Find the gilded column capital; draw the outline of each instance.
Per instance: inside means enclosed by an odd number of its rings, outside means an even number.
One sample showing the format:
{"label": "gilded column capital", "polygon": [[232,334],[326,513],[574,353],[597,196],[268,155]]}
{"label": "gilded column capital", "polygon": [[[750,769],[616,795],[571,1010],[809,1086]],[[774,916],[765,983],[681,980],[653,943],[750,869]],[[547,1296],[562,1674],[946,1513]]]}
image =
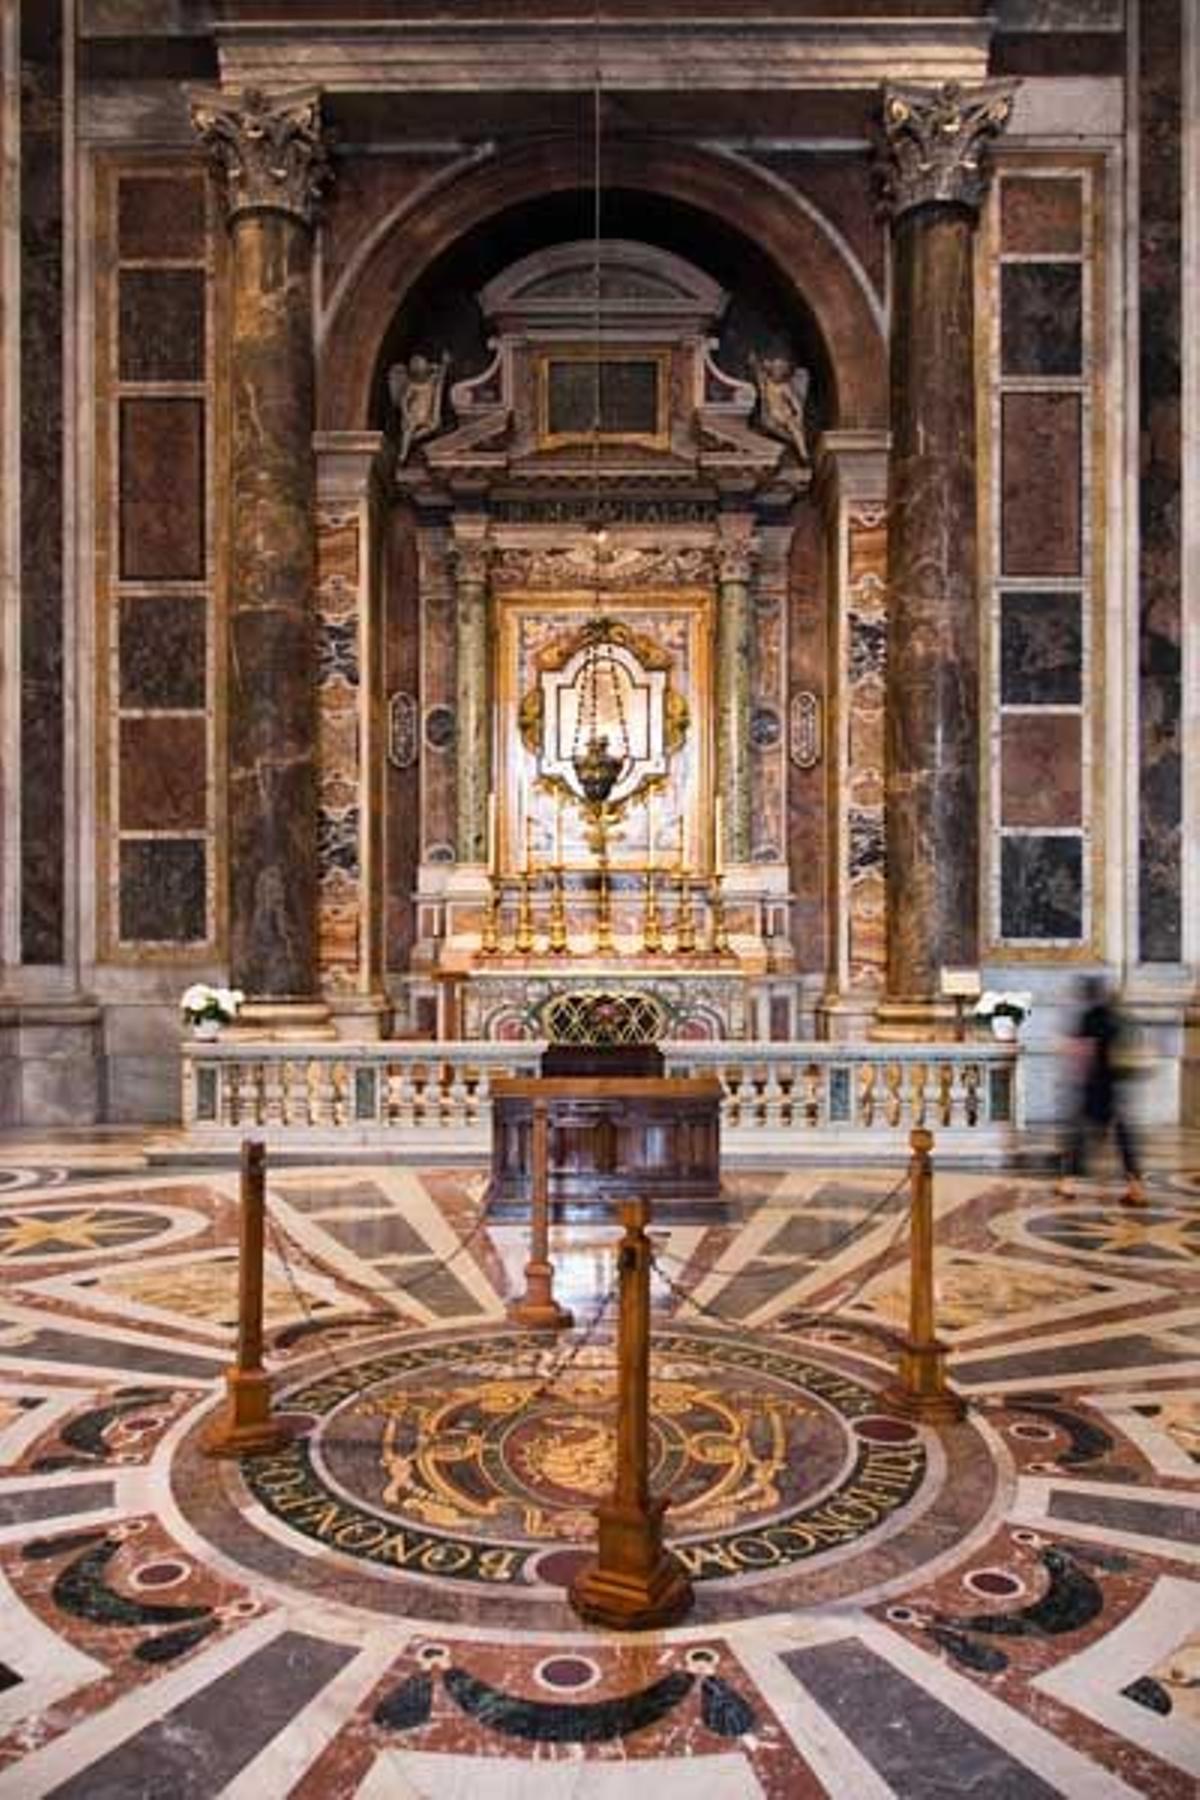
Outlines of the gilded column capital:
{"label": "gilded column capital", "polygon": [[953,82],[934,87],[898,82],[884,84],[882,103],[882,135],[878,163],[885,203],[894,221],[913,207],[930,204],[959,206],[978,213],[990,182],[990,144],[1009,123],[1018,82],[994,81],[967,88]]}
{"label": "gilded column capital", "polygon": [[319,89],[312,87],[271,94],[250,87],[242,91],[192,90],[191,121],[205,149],[223,195],[229,225],[245,214],[267,211],[284,213],[311,230],[315,224],[319,197],[330,176],[327,148],[322,126]]}

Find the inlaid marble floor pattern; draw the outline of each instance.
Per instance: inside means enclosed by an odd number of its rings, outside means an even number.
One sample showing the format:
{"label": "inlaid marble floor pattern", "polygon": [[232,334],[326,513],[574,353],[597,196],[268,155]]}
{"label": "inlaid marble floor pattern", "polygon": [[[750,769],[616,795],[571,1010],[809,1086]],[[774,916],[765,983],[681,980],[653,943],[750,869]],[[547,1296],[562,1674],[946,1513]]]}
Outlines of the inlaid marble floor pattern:
{"label": "inlaid marble floor pattern", "polygon": [[515,1332],[505,1319],[527,1253],[520,1225],[487,1222],[479,1170],[290,1166],[271,1171],[266,1266],[268,1361],[290,1443],[239,1465],[205,1457],[200,1437],[221,1397],[236,1315],[237,1176],[228,1166],[171,1170],[102,1144],[56,1163],[53,1143],[0,1148],[0,1796],[406,1800],[792,1800],[889,1796],[1195,1796],[1200,1770],[1200,1154],[1164,1157],[1136,1211],[1100,1182],[1064,1202],[1048,1180],[986,1172],[937,1175],[938,1324],[968,1416],[952,1426],[913,1424],[886,1401],[907,1300],[907,1247],[895,1171],[843,1168],[731,1175],[725,1221],[655,1227],[654,1484],[671,1496],[667,1533],[692,1576],[697,1605],[683,1626],[643,1637],[585,1629],[564,1601],[613,1473],[615,1227],[591,1223],[554,1230],[558,1288],[577,1325],[556,1340]]}

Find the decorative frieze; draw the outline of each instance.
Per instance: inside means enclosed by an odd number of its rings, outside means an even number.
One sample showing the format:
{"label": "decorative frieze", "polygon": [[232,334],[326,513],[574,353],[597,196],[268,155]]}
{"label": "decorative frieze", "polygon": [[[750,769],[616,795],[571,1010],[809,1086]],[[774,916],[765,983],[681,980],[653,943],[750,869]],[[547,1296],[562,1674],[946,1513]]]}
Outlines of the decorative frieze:
{"label": "decorative frieze", "polygon": [[496,551],[492,569],[493,585],[513,588],[562,590],[593,587],[618,588],[710,584],[714,577],[714,558],[711,548],[698,546],[648,546],[617,541],[594,547],[585,542],[564,546],[505,547]]}

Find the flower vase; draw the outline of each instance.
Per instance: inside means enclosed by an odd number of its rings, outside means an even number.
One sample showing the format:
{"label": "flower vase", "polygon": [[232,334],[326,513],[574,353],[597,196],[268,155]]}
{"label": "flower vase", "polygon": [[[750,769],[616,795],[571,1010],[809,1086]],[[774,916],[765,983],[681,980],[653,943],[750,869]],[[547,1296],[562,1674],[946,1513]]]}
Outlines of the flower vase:
{"label": "flower vase", "polygon": [[192,1024],[192,1036],[194,1040],[212,1042],[219,1038],[221,1027],[221,1021],[213,1018],[195,1020]]}
{"label": "flower vase", "polygon": [[991,1027],[994,1038],[1001,1042],[1015,1042],[1018,1035],[1018,1021],[1009,1015],[1002,1015],[996,1014],[991,1019]]}

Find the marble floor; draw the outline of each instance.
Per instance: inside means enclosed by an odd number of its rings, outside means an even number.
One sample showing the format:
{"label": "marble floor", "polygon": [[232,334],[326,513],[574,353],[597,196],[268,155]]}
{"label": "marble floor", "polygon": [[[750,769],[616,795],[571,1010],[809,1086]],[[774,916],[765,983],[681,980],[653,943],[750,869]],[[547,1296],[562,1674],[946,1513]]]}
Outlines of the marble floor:
{"label": "marble floor", "polygon": [[1147,1205],[1133,1210],[1101,1179],[1065,1202],[1045,1177],[952,1171],[936,1177],[938,1321],[967,1417],[942,1427],[908,1421],[886,1402],[906,1299],[907,1244],[900,1170],[844,1167],[728,1175],[728,1209],[655,1226],[653,1475],[671,1500],[667,1531],[696,1589],[688,1622],[662,1634],[619,1636],[581,1626],[563,1591],[590,1551],[593,1508],[611,1481],[615,1229],[601,1222],[555,1229],[556,1281],[576,1328],[554,1339],[515,1332],[505,1319],[526,1255],[520,1226],[487,1221],[479,1170],[280,1165],[270,1175],[265,1307],[276,1410],[292,1432],[281,1449],[237,1464],[207,1457],[201,1439],[220,1402],[236,1310],[237,1170],[158,1161],[133,1136],[0,1141],[0,1797],[216,1796],[454,1800],[802,1800],[806,1796],[1195,1796],[1200,1765],[1200,1141],[1177,1137],[1154,1146]]}

